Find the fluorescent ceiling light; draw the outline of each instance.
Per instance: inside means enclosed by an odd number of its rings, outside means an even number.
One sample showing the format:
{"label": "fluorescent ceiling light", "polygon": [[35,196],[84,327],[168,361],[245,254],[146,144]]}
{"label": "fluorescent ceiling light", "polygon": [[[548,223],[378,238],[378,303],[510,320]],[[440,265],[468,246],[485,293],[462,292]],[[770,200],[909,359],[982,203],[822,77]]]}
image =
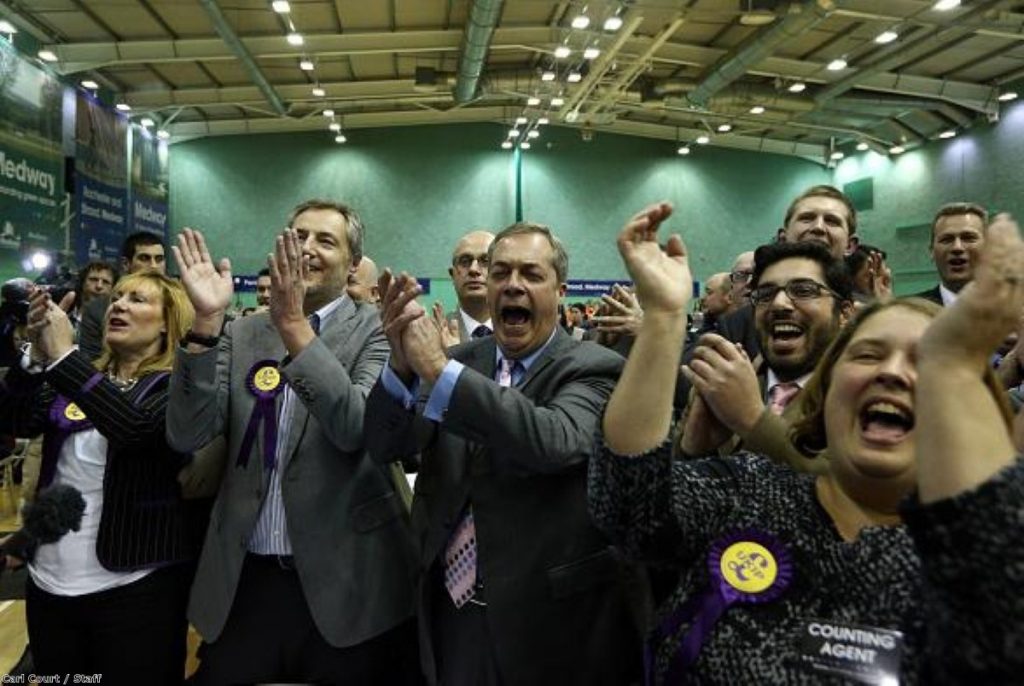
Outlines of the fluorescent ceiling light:
{"label": "fluorescent ceiling light", "polygon": [[271,4],[273,11],[282,14],[286,14],[290,12],[290,3],[286,0],[274,0]]}
{"label": "fluorescent ceiling light", "polygon": [[571,83],[576,83],[582,80],[582,75],[578,72],[570,72],[567,77],[567,81]]}
{"label": "fluorescent ceiling light", "polygon": [[166,140],[170,138],[170,133],[163,129],[157,131],[157,137],[162,140]]}
{"label": "fluorescent ceiling light", "polygon": [[556,48],[553,55],[557,58],[562,59],[569,57],[571,54],[571,50],[568,46],[562,45]]}
{"label": "fluorescent ceiling light", "polygon": [[520,144],[520,148],[523,149],[530,149],[532,145],[528,142],[526,142],[525,141]]}
{"label": "fluorescent ceiling light", "polygon": [[623,21],[621,17],[617,16],[612,16],[605,20],[603,27],[605,31],[617,31],[623,25]]}
{"label": "fluorescent ceiling light", "polygon": [[516,125],[526,124],[528,120],[526,116],[520,116],[516,118],[515,123]]}
{"label": "fluorescent ceiling light", "polygon": [[155,122],[151,117],[145,117],[140,120],[140,124],[144,127],[150,127],[154,126]]}
{"label": "fluorescent ceiling light", "polygon": [[899,145],[895,145],[889,148],[889,153],[895,155],[902,154],[905,150],[904,146]]}
{"label": "fluorescent ceiling light", "polygon": [[949,139],[955,137],[957,134],[956,130],[946,130],[940,133],[938,137],[941,139]]}
{"label": "fluorescent ceiling light", "polygon": [[898,38],[898,33],[891,30],[887,30],[879,34],[874,40],[877,44],[886,44],[890,43],[894,41]]}
{"label": "fluorescent ceiling light", "polygon": [[571,23],[572,28],[578,29],[582,30],[587,28],[590,23],[590,19],[585,15],[581,14],[574,17]]}
{"label": "fluorescent ceiling light", "polygon": [[337,122],[333,122],[328,126],[329,130],[337,132],[341,132],[341,124]]}
{"label": "fluorescent ceiling light", "polygon": [[323,116],[328,117],[332,117],[335,115],[335,111],[332,109],[324,109],[323,112]]}
{"label": "fluorescent ceiling light", "polygon": [[847,68],[848,64],[846,60],[842,58],[837,58],[828,63],[827,69],[831,71],[839,71],[843,70]]}
{"label": "fluorescent ceiling light", "polygon": [[506,140],[501,143],[501,148],[506,149],[511,149],[513,146],[512,142],[508,140]]}
{"label": "fluorescent ceiling light", "polygon": [[531,130],[527,133],[527,137],[532,139],[535,138],[539,137],[540,134],[538,130],[534,129],[532,130]]}
{"label": "fluorescent ceiling light", "polygon": [[299,64],[299,68],[304,71],[310,71],[314,70],[315,66],[312,61],[307,59],[302,59]]}
{"label": "fluorescent ceiling light", "polygon": [[316,97],[323,97],[327,94],[324,89],[320,87],[314,87],[312,90],[312,95]]}
{"label": "fluorescent ceiling light", "polygon": [[1016,99],[1019,95],[1014,91],[1009,91],[1002,93],[998,96],[998,100],[1004,102],[1008,102]]}
{"label": "fluorescent ceiling light", "polygon": [[701,135],[696,138],[696,142],[701,145],[705,145],[709,143],[710,137],[706,135]]}
{"label": "fluorescent ceiling light", "polygon": [[592,47],[584,49],[583,55],[584,59],[591,60],[597,58],[600,54],[600,49]]}
{"label": "fluorescent ceiling light", "polygon": [[540,117],[537,121],[538,126],[539,125],[548,125],[549,121],[548,117]]}
{"label": "fluorescent ceiling light", "polygon": [[131,106],[129,104],[122,102],[115,104],[116,109],[122,112],[127,112],[131,110]]}
{"label": "fluorescent ceiling light", "polygon": [[87,79],[80,82],[81,86],[87,89],[94,90],[98,89],[99,87],[98,83],[92,80]]}
{"label": "fluorescent ceiling light", "polygon": [[509,130],[507,134],[509,138],[514,138],[519,136],[520,135],[520,131],[518,129],[514,128]]}
{"label": "fluorescent ceiling light", "polygon": [[339,144],[347,142],[347,139],[345,135],[339,133],[334,139],[336,143],[340,143]]}
{"label": "fluorescent ceiling light", "polygon": [[948,11],[956,8],[961,5],[961,0],[938,0],[933,7],[934,10],[939,11]]}
{"label": "fluorescent ceiling light", "polygon": [[546,71],[542,73],[541,78],[542,81],[549,82],[554,80],[556,75],[553,71]]}
{"label": "fluorescent ceiling light", "polygon": [[831,160],[835,160],[837,161],[843,159],[845,156],[843,152],[839,151],[835,151],[831,153],[830,158]]}
{"label": "fluorescent ceiling light", "polygon": [[294,32],[287,34],[287,41],[290,45],[295,46],[300,46],[304,44],[304,40],[301,34]]}
{"label": "fluorescent ceiling light", "polygon": [[858,143],[856,147],[857,150],[863,152],[863,151],[867,151],[869,149],[869,145],[865,142],[861,141],[863,142]]}
{"label": "fluorescent ceiling light", "polygon": [[5,20],[0,20],[0,32],[8,34],[12,34],[17,33],[17,28],[12,25],[9,21]]}
{"label": "fluorescent ceiling light", "polygon": [[732,127],[730,124],[724,123],[717,127],[718,132],[723,132],[723,133],[731,131]]}
{"label": "fluorescent ceiling light", "polygon": [[540,105],[541,101],[539,97],[530,97],[527,101],[527,105],[533,107]]}
{"label": "fluorescent ceiling light", "polygon": [[806,84],[802,82],[795,82],[789,86],[788,91],[794,93],[798,93],[803,92],[806,88]]}
{"label": "fluorescent ceiling light", "polygon": [[757,105],[750,108],[749,112],[756,115],[761,114],[765,112],[765,107]]}
{"label": "fluorescent ceiling light", "polygon": [[684,145],[677,148],[677,154],[682,155],[689,155],[691,152],[690,146]]}
{"label": "fluorescent ceiling light", "polygon": [[551,99],[551,105],[554,107],[560,107],[564,105],[564,98],[560,97],[556,97]]}
{"label": "fluorescent ceiling light", "polygon": [[57,55],[51,50],[43,49],[37,53],[38,57],[43,60],[49,62],[56,62],[58,59]]}

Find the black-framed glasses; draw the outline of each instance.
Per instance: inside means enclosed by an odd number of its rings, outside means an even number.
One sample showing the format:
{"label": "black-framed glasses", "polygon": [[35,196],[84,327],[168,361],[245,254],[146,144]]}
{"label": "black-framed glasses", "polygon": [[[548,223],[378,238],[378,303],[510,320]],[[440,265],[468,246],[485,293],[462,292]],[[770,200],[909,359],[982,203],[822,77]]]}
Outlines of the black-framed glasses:
{"label": "black-framed glasses", "polygon": [[794,279],[783,285],[767,284],[753,289],[750,295],[750,299],[755,306],[765,305],[771,302],[776,298],[779,291],[784,291],[791,301],[803,301],[816,299],[827,294],[839,298],[838,294],[830,288],[811,279]]}
{"label": "black-framed glasses", "polygon": [[457,257],[453,260],[453,264],[463,270],[469,270],[472,266],[474,262],[478,262],[482,269],[487,269],[489,264],[488,256],[484,254],[479,255],[463,254]]}
{"label": "black-framed glasses", "polygon": [[750,270],[739,270],[730,272],[729,279],[731,283],[745,283],[749,281],[754,273]]}

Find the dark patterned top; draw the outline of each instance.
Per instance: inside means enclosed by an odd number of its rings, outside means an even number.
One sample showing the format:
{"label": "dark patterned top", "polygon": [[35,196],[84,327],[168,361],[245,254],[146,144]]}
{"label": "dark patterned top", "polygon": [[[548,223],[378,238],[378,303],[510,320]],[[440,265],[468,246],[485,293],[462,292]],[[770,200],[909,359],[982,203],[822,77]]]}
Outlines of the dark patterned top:
{"label": "dark patterned top", "polygon": [[[797,638],[812,619],[901,631],[904,637],[899,683],[1024,683],[1024,492],[1024,461],[1019,460],[975,490],[926,506],[911,501],[904,510],[904,526],[866,528],[854,542],[845,542],[816,498],[813,475],[800,474],[751,453],[696,461],[672,461],[668,442],[653,452],[636,458],[613,455],[604,448],[590,463],[589,494],[591,513],[600,528],[638,559],[679,569],[678,585],[655,619],[658,625],[689,599],[709,588],[707,556],[712,543],[733,532],[750,528],[772,534],[788,547],[796,569],[788,590],[774,603],[732,605],[718,622],[682,683],[722,684],[799,683],[845,683],[843,679],[812,672],[802,664]],[[668,640],[654,641],[654,683],[663,684],[673,655],[689,625],[685,622]]]}

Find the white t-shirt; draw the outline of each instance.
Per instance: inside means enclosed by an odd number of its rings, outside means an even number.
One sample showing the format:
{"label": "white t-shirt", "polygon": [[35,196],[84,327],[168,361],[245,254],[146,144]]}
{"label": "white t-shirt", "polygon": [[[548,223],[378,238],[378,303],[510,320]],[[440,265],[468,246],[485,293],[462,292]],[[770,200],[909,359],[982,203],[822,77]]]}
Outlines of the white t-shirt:
{"label": "white t-shirt", "polygon": [[126,572],[114,572],[103,567],[96,554],[96,546],[103,504],[103,482],[107,457],[108,441],[95,428],[70,434],[62,446],[53,483],[72,486],[81,492],[86,504],[79,531],[71,531],[55,543],[40,545],[29,568],[32,580],[42,591],[61,596],[77,596],[101,591],[130,584],[152,573],[153,568]]}

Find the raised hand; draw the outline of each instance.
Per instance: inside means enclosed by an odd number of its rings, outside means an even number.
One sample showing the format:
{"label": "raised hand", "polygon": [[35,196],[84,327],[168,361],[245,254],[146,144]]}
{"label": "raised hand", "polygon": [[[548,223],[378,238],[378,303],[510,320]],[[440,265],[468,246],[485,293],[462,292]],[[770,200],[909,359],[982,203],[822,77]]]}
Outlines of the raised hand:
{"label": "raised hand", "polygon": [[29,294],[30,300],[27,331],[32,347],[32,356],[35,361],[45,363],[58,359],[74,346],[74,329],[66,313],[75,298],[73,293],[66,294],[59,305],[53,303],[49,293],[41,288],[33,287]]}
{"label": "raised hand", "polygon": [[233,285],[230,262],[226,257],[215,265],[208,250],[201,232],[186,227],[178,236],[178,245],[171,248],[184,286],[195,310],[197,320],[222,317],[231,302],[233,291]]}
{"label": "raised hand", "polygon": [[389,341],[391,349],[390,366],[401,379],[407,383],[411,381],[414,372],[407,359],[404,351],[403,336],[405,329],[411,321],[421,318],[425,315],[424,308],[415,300],[422,290],[417,281],[404,272],[395,278],[389,268],[383,271],[378,280],[378,288],[381,296],[380,311],[384,332]]}
{"label": "raised hand", "polygon": [[601,298],[604,305],[601,313],[591,318],[596,324],[599,332],[633,335],[637,334],[643,322],[644,312],[636,297],[629,289],[617,284],[613,286],[611,294],[603,294]]}
{"label": "raised hand", "polygon": [[432,308],[431,315],[432,321],[439,331],[444,347],[447,348],[459,344],[461,341],[457,321],[448,321],[445,316],[444,309],[440,302],[435,302]]}
{"label": "raised hand", "polygon": [[877,299],[886,300],[892,296],[892,271],[886,264],[882,254],[874,250],[869,256],[869,275],[872,291],[872,295]]}
{"label": "raised hand", "polygon": [[692,295],[692,280],[684,244],[677,234],[668,239],[666,250],[662,251],[657,241],[657,232],[660,226],[673,212],[670,203],[663,202],[649,207],[632,217],[619,234],[617,244],[625,265],[635,283],[636,295],[644,305],[645,312],[649,314],[656,312],[679,314],[684,312]]}
{"label": "raised hand", "polygon": [[302,255],[301,244],[294,230],[289,228],[284,230],[275,240],[275,251],[268,255],[267,261],[271,279],[270,318],[279,331],[285,327],[299,325],[307,320],[303,310],[306,290],[305,280],[308,267]]}
{"label": "raised hand", "polygon": [[433,321],[426,317],[411,319],[405,327],[402,334],[402,344],[403,352],[413,373],[432,384],[444,369],[447,359],[441,333]]}
{"label": "raised hand", "polygon": [[954,304],[944,310],[927,329],[919,344],[921,360],[940,360],[957,367],[967,365],[982,370],[987,366],[991,354],[1018,325],[1021,312],[1024,307],[1024,246],[1017,223],[1008,214],[999,214],[988,228],[973,281],[963,288]]}

